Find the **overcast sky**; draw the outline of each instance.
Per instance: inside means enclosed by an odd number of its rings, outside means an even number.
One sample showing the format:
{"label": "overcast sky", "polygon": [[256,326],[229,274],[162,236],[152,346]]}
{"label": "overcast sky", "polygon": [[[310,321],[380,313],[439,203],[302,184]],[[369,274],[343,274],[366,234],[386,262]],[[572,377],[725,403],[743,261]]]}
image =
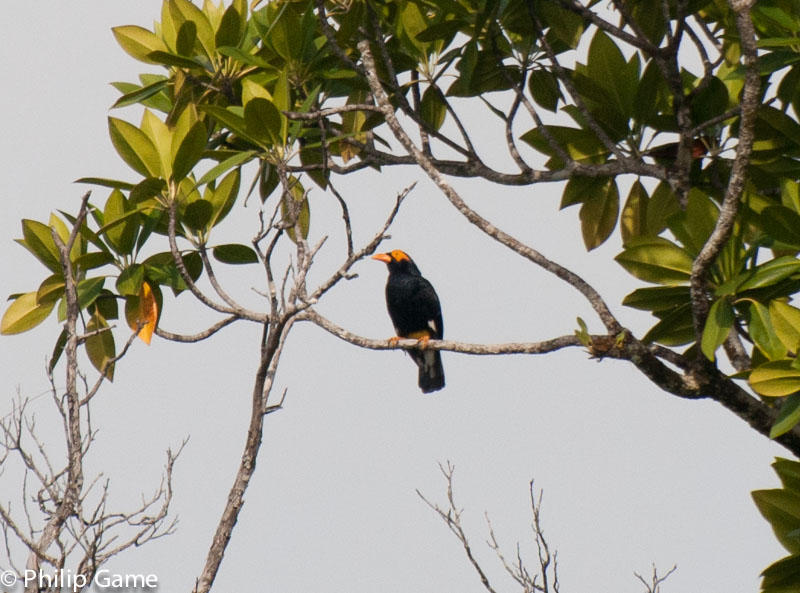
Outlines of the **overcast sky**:
{"label": "overcast sky", "polygon": [[[751,501],[750,490],[777,485],[769,463],[784,452],[714,402],[689,402],[664,394],[622,362],[589,360],[579,348],[544,356],[473,357],[444,353],[447,388],[426,397],[416,388],[416,368],[404,353],[361,351],[313,327],[298,327],[291,335],[277,379],[277,393],[288,387],[285,410],[267,417],[261,458],[214,590],[336,593],[482,591],[456,540],[414,493],[418,488],[431,499],[444,501],[444,484],[436,464],[450,460],[456,467],[456,494],[477,554],[503,591],[515,591],[486,545],[485,511],[492,519],[498,538],[512,556],[517,541],[533,561],[527,486],[532,478],[544,491],[543,522],[550,545],[558,549],[562,593],[641,591],[632,573],[679,565],[664,591],[742,592],[756,590],[759,571],[785,554]],[[0,22],[3,133],[0,139],[0,195],[3,199],[0,294],[34,291],[47,271],[11,239],[21,236],[20,218],[45,220],[56,208],[74,212],[86,187],[71,183],[82,175],[137,180],[116,155],[108,139],[106,118],[117,93],[108,82],[133,80],[146,68],[119,50],[109,28],[125,23],[150,27],[160,12],[160,1],[85,0],[73,3],[10,2]],[[177,533],[114,560],[114,571],[158,575],[162,592],[188,591],[199,573],[241,454],[258,351],[258,328],[240,324],[201,344],[139,343],[118,367],[114,384],[103,389],[92,412],[100,433],[88,465],[111,479],[112,506],[129,506],[158,484],[166,448],[192,437],[177,466],[173,512],[181,517]],[[420,182],[406,202],[386,246],[408,251],[441,296],[447,338],[476,342],[537,341],[573,332],[578,314],[600,331],[588,307],[569,286],[515,257],[474,230],[415,169],[407,168],[340,182],[354,214],[358,241],[371,237],[399,191],[414,181]],[[453,182],[474,207],[503,228],[581,274],[605,295],[623,321],[639,332],[648,328],[649,317],[617,305],[638,283],[611,261],[620,245],[609,244],[588,255],[583,251],[576,210],[557,211],[560,187],[536,186],[513,191],[474,180]],[[358,278],[336,288],[319,308],[338,323],[362,335],[381,339],[393,334],[383,300],[386,266],[369,260],[357,266]],[[43,365],[60,330],[54,316],[31,333],[0,338],[5,415],[17,390],[31,398],[49,389]],[[166,302],[161,324],[168,330],[198,331],[216,319],[184,296]],[[332,232],[339,218],[333,201],[317,190],[311,194],[311,240]],[[222,276],[234,293],[257,305],[258,271],[255,266]],[[253,204],[237,213],[221,236],[247,242],[258,227]],[[318,261],[319,274],[339,266],[342,244],[335,235]],[[33,407],[46,427],[53,411],[48,397],[38,397]],[[18,485],[0,476],[2,500],[16,499]],[[136,110],[121,110],[114,115],[137,121]],[[96,188],[93,200],[102,204],[108,192]],[[58,431],[43,437],[59,443]]]}

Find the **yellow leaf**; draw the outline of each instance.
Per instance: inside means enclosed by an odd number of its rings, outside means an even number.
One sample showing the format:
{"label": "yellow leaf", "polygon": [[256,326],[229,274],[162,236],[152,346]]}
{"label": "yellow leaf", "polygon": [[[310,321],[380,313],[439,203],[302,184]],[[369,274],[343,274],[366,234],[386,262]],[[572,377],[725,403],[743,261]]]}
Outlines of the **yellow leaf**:
{"label": "yellow leaf", "polygon": [[149,345],[156,326],[158,315],[158,305],[152,290],[147,281],[143,281],[139,295],[135,300],[138,306],[131,310],[126,306],[126,317],[129,325],[134,331],[139,327],[138,337],[144,342]]}

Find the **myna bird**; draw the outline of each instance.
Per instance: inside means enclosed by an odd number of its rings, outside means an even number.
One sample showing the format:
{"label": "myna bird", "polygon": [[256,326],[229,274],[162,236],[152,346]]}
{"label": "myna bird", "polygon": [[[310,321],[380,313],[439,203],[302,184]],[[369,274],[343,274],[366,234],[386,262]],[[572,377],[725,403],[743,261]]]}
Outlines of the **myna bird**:
{"label": "myna bird", "polygon": [[424,347],[429,339],[443,339],[443,323],[439,299],[431,283],[423,277],[415,264],[407,254],[399,249],[390,252],[374,255],[373,259],[385,262],[388,266],[389,274],[386,286],[386,301],[389,314],[398,337],[419,340],[420,348],[407,351],[419,368],[418,384],[423,393],[429,393],[443,388],[445,384],[440,352],[436,350],[425,350]]}

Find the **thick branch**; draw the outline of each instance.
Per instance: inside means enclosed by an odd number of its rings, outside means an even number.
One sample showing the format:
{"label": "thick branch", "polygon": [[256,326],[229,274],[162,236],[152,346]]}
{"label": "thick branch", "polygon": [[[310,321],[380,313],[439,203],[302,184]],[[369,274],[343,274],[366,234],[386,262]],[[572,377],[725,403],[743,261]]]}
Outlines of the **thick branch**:
{"label": "thick branch", "polygon": [[757,66],[757,48],[756,35],[749,11],[749,5],[745,3],[732,3],[736,16],[746,71],[741,103],[741,114],[738,143],[730,176],[718,219],[713,231],[693,263],[690,285],[693,318],[696,340],[700,341],[708,312],[709,304],[707,293],[707,278],[709,270],[732,233],[739,208],[754,138],[754,129],[759,103],[760,79]]}

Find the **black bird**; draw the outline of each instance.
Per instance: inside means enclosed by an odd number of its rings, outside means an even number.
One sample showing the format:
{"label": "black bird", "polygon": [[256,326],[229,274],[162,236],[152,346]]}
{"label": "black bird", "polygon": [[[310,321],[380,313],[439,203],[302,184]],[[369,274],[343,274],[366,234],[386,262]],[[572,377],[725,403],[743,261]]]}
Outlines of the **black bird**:
{"label": "black bird", "polygon": [[418,384],[423,393],[429,393],[443,388],[445,384],[444,375],[440,352],[436,350],[425,350],[425,345],[429,339],[443,339],[443,323],[439,299],[431,283],[423,277],[415,264],[407,254],[399,249],[390,252],[374,255],[373,259],[385,262],[388,266],[389,274],[386,286],[386,298],[387,308],[398,338],[418,339],[421,347],[407,351],[419,368]]}

